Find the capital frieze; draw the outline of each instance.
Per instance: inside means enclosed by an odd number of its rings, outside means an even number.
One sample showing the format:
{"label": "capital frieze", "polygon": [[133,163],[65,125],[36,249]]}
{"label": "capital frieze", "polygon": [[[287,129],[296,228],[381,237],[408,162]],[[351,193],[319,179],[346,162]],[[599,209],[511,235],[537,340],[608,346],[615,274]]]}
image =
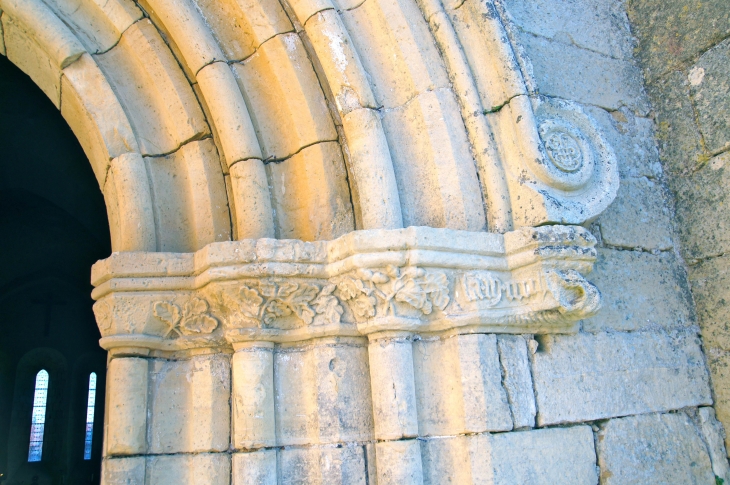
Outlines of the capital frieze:
{"label": "capital frieze", "polygon": [[594,238],[584,228],[568,226],[525,228],[502,235],[420,227],[394,230],[357,231],[332,241],[310,243],[293,240],[252,240],[212,244],[194,254],[148,253],[131,259],[127,253],[116,253],[93,268],[95,309],[104,347],[146,347],[160,352],[210,347],[225,347],[247,341],[290,342],[322,337],[353,337],[385,332],[438,333],[569,333],[577,331],[578,321],[594,314],[600,306],[600,291],[584,278],[591,270],[596,256]]}

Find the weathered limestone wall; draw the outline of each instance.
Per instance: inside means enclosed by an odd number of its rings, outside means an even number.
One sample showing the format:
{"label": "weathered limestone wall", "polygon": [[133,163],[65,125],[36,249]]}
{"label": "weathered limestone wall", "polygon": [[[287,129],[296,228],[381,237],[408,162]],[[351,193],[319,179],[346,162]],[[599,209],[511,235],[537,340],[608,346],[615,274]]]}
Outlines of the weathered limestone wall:
{"label": "weathered limestone wall", "polygon": [[689,279],[707,360],[711,373],[717,416],[727,429],[730,424],[730,328],[728,324],[728,303],[730,299],[730,260],[727,255],[730,247],[730,214],[727,209],[730,191],[730,65],[730,7],[725,0],[696,1],[686,0],[629,0],[627,4],[632,30],[637,39],[636,56],[642,67],[656,125],[658,146],[666,180],[676,200],[676,226],[679,236],[679,250],[688,266]]}
{"label": "weathered limestone wall", "polygon": [[[590,227],[599,240],[598,261],[590,279],[602,290],[603,306],[597,316],[584,321],[580,335],[541,338],[537,353],[530,354],[537,407],[537,425],[598,420],[593,423],[601,484],[654,483],[712,483],[712,478],[698,478],[691,463],[710,452],[715,475],[728,481],[727,464],[719,444],[722,430],[697,441],[696,430],[717,430],[710,393],[689,284],[679,250],[686,244],[681,219],[674,221],[672,196],[666,185],[674,179],[671,167],[665,173],[666,144],[676,142],[674,135],[665,136],[659,119],[660,152],[656,150],[654,114],[660,119],[651,82],[646,95],[640,63],[634,58],[635,39],[625,7],[619,2],[584,0],[566,2],[501,0],[502,11],[512,20],[511,38],[523,46],[523,64],[532,75],[532,88],[542,95],[573,100],[579,103],[598,121],[619,159],[621,186],[616,200]],[[728,28],[729,8],[724,1],[705,3],[695,27],[707,24]],[[647,3],[660,13],[667,2],[630,2],[629,12],[641,21],[661,27],[663,21],[637,8]],[[716,128],[727,114],[727,77],[716,83],[726,91],[715,104]],[[718,351],[710,351],[708,357],[713,370],[718,368]],[[722,415],[722,387],[717,387],[718,413]],[[727,61],[715,64],[715,69],[727,69]],[[686,111],[687,122],[695,122],[691,110]],[[649,52],[638,50],[641,63]],[[708,207],[705,213],[713,221],[714,211]],[[664,95],[665,106],[677,104]],[[703,303],[698,300],[701,324]],[[723,35],[713,36],[716,43]]]}

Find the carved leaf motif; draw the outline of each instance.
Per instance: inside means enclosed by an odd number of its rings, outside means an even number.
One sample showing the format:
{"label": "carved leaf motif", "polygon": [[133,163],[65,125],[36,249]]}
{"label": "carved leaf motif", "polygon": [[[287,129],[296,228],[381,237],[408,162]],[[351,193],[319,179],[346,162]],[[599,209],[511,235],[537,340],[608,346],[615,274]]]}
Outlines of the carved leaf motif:
{"label": "carved leaf motif", "polygon": [[193,297],[186,302],[183,313],[186,317],[202,314],[208,311],[209,306],[206,300],[197,297]]}
{"label": "carved leaf motif", "polygon": [[444,310],[450,301],[448,283],[448,279],[444,273],[426,273],[423,278],[422,286],[424,290],[429,296],[432,303],[441,310]]}
{"label": "carved leaf motif", "polygon": [[337,285],[338,290],[341,298],[346,301],[355,298],[362,293],[361,289],[363,286],[362,281],[355,279],[351,277],[346,277],[341,279]]}
{"label": "carved leaf motif", "polygon": [[93,309],[99,329],[102,331],[107,331],[111,328],[112,322],[111,314],[112,308],[106,300],[103,300],[93,305]]}
{"label": "carved leaf motif", "polygon": [[239,291],[240,304],[239,305],[242,313],[246,316],[252,318],[257,318],[259,314],[260,308],[264,300],[255,289],[250,288],[246,286],[242,286]]}
{"label": "carved leaf motif", "polygon": [[402,287],[395,293],[395,299],[398,301],[407,303],[416,308],[421,310],[426,314],[430,314],[432,310],[432,304],[428,301],[426,292],[423,289],[414,279],[409,279],[404,282]]}
{"label": "carved leaf motif", "polygon": [[334,284],[329,284],[324,287],[319,294],[316,299],[312,302],[312,306],[317,314],[314,319],[314,324],[317,325],[332,323],[340,323],[342,315],[344,311],[337,298],[332,295],[336,287]]}
{"label": "carved leaf motif", "polygon": [[178,306],[174,304],[166,302],[156,302],[154,305],[154,316],[166,323],[172,327],[175,327],[179,321],[181,317],[180,310]]}
{"label": "carved leaf motif", "polygon": [[181,316],[179,307],[177,305],[167,302],[156,302],[154,305],[153,313],[155,317],[168,324],[168,329],[164,337],[164,339],[174,333],[181,334],[178,326]]}
{"label": "carved leaf motif", "polygon": [[310,307],[308,303],[312,302],[319,292],[319,288],[316,286],[308,284],[303,284],[289,295],[286,301],[299,318],[303,320],[307,324],[311,324],[313,320],[315,313]]}
{"label": "carved leaf motif", "polygon": [[208,334],[214,331],[218,327],[218,322],[215,318],[203,313],[200,314],[192,315],[184,319],[180,327],[183,333],[187,335],[198,334]]}
{"label": "carved leaf motif", "polygon": [[375,309],[376,301],[375,297],[370,296],[363,294],[357,295],[357,297],[350,301],[350,306],[352,310],[355,315],[361,318],[367,318],[375,316]]}

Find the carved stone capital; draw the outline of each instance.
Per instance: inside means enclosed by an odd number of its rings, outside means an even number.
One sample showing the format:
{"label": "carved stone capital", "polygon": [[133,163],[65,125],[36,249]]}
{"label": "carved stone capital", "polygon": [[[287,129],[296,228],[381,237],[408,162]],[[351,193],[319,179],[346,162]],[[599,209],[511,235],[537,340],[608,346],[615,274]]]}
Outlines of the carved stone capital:
{"label": "carved stone capital", "polygon": [[157,351],[174,351],[212,347],[224,347],[249,341],[289,342],[321,337],[358,337],[381,332],[444,333],[567,333],[577,331],[577,321],[595,313],[600,305],[600,292],[583,277],[591,270],[596,256],[593,237],[581,227],[549,226],[537,228],[524,228],[503,235],[418,227],[408,229],[357,231],[333,241],[309,243],[303,241],[262,239],[212,244],[193,254],[149,253],[117,253],[95,265],[93,273],[95,308],[104,347],[147,347]]}

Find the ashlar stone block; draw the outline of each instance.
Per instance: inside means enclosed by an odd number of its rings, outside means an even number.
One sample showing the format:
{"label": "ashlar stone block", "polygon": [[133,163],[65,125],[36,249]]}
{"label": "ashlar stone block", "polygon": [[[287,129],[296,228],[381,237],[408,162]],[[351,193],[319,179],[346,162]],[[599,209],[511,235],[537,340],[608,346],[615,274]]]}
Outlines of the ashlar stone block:
{"label": "ashlar stone block", "polygon": [[537,421],[539,426],[587,421],[634,414],[680,409],[686,407],[712,404],[708,374],[698,337],[691,331],[679,331],[672,335],[655,332],[583,334],[542,338],[537,352],[532,355],[532,369],[538,410]]}
{"label": "ashlar stone block", "polygon": [[502,372],[502,380],[508,399],[515,429],[535,426],[536,407],[526,340],[520,336],[499,335],[497,341],[500,361]]}
{"label": "ashlar stone block", "polygon": [[612,110],[626,106],[645,114],[649,108],[648,101],[643,93],[641,72],[631,61],[616,59],[588,50],[524,33],[519,39],[524,46],[527,57],[531,63],[536,83],[541,94],[555,96]]}
{"label": "ashlar stone block", "polygon": [[105,485],[146,485],[145,479],[146,471],[146,457],[142,456],[134,456],[136,457],[114,458],[107,458],[102,461],[102,471],[101,469],[102,483]]}
{"label": "ashlar stone block", "polygon": [[372,409],[368,365],[367,349],[360,338],[355,343],[344,340],[327,340],[301,345],[285,346],[276,350],[274,358],[274,368],[277,433],[277,441],[280,446],[301,445],[355,441],[366,441],[372,438]]}
{"label": "ashlar stone block", "polygon": [[151,385],[148,430],[149,453],[196,453],[228,450],[230,430],[230,362],[225,354],[195,356],[189,360],[175,361],[154,360],[151,364]]}
{"label": "ashlar stone block", "polygon": [[694,104],[697,110],[699,127],[702,133],[706,148],[709,152],[714,153],[730,147],[730,39],[727,39],[702,55],[698,61],[688,72],[688,76]]}
{"label": "ashlar stone block", "polygon": [[[706,350],[707,362],[712,378],[712,384],[715,398],[714,407],[717,417],[723,424],[726,429],[730,429],[730,352],[712,348]],[[726,449],[730,449],[730,440],[726,435],[725,442]]]}
{"label": "ashlar stone block", "polygon": [[567,428],[556,428],[505,433],[438,438],[432,438],[421,442],[424,472],[424,485],[458,484],[463,485],[512,485],[516,484],[547,485],[594,485],[598,482],[593,434],[589,426],[574,426]]}
{"label": "ashlar stone block", "polygon": [[663,251],[672,248],[672,224],[668,194],[660,183],[644,178],[623,180],[619,188],[617,198],[601,216],[598,220],[600,227],[602,240],[605,245],[624,248],[638,248]]}
{"label": "ashlar stone block", "polygon": [[277,451],[273,449],[268,449],[247,453],[236,453],[232,455],[232,485],[277,485]]}
{"label": "ashlar stone block", "polygon": [[366,469],[364,449],[362,445],[346,445],[342,446],[317,446],[302,448],[285,448],[278,451],[279,456],[280,476],[279,483],[302,485],[309,484],[334,485],[346,484],[359,485],[367,485],[366,476]]}
{"label": "ashlar stone block", "polygon": [[432,340],[416,340],[413,345],[414,368],[419,419],[419,436],[450,435],[488,431],[503,431],[512,429],[512,421],[506,393],[501,382],[501,374],[496,335],[475,334]]}
{"label": "ashlar stone block", "polygon": [[596,316],[584,320],[583,329],[592,333],[605,330],[626,331],[653,328],[663,328],[667,329],[687,327],[693,323],[694,319],[690,310],[691,306],[690,292],[686,273],[672,252],[664,252],[656,255],[641,251],[630,251],[599,248],[597,261],[594,269],[590,276],[591,281],[602,291],[602,307]]}
{"label": "ashlar stone block", "polygon": [[231,464],[230,455],[223,453],[199,453],[201,454],[161,455],[148,457],[147,461],[145,485],[198,485],[202,484],[209,485],[229,485],[231,478]]}
{"label": "ashlar stone block", "polygon": [[682,484],[695,485],[715,483],[715,477],[707,450],[697,430],[687,415],[683,413],[674,414],[654,414],[626,417],[608,421],[597,434],[597,453],[601,476],[601,484],[610,485]]}

